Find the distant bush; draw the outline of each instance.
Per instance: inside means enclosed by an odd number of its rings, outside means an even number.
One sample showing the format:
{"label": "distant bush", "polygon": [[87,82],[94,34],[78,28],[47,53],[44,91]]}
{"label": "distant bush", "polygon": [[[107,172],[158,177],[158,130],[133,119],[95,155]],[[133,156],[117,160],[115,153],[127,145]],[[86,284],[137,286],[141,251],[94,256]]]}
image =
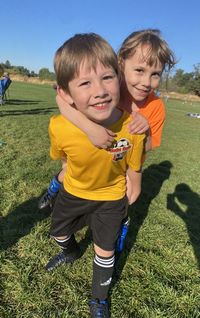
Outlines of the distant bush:
{"label": "distant bush", "polygon": [[53,80],[51,81],[55,80],[55,73],[51,72],[50,72],[48,68],[42,68],[41,70],[40,68],[39,75],[38,73],[40,79],[43,80]]}

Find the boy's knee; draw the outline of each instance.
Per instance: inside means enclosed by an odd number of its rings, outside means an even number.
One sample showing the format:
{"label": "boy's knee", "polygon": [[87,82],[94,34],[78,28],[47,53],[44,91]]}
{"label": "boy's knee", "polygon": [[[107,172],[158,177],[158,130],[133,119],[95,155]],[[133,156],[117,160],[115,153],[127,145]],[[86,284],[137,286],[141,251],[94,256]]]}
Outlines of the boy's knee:
{"label": "boy's knee", "polygon": [[114,255],[114,250],[110,251],[108,251],[104,250],[95,244],[94,245],[94,249],[96,254],[101,257],[110,257]]}
{"label": "boy's knee", "polygon": [[58,240],[62,241],[66,240],[70,237],[66,236],[56,237],[53,236],[53,237],[56,241],[60,241]]}

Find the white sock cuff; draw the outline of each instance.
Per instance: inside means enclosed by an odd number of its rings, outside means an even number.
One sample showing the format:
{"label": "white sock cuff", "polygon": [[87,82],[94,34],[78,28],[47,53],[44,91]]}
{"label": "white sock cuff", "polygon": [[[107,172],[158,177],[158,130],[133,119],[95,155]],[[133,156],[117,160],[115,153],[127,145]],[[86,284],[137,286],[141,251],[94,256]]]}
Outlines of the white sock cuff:
{"label": "white sock cuff", "polygon": [[99,256],[96,254],[95,253],[94,262],[95,264],[101,267],[108,268],[110,268],[114,266],[115,259],[115,255],[114,255],[111,257],[107,258],[103,258]]}
{"label": "white sock cuff", "polygon": [[71,238],[71,237],[71,236],[64,239],[58,239],[54,237],[55,241],[59,243],[63,243],[67,241]]}

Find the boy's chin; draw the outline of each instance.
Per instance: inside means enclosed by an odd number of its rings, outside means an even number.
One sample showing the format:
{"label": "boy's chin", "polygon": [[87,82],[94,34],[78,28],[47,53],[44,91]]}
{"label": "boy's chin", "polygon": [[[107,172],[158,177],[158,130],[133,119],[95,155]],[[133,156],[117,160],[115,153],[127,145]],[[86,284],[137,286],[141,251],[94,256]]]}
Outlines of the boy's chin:
{"label": "boy's chin", "polygon": [[97,117],[95,116],[92,120],[97,123],[106,127],[111,125],[115,123],[117,121],[118,121],[122,114],[122,111],[120,109],[116,108],[114,108],[109,114],[105,114],[101,116],[97,116]]}
{"label": "boy's chin", "polygon": [[91,119],[91,120],[99,124],[104,124],[105,121],[109,120],[109,119],[111,115],[110,116],[96,117],[89,118]]}

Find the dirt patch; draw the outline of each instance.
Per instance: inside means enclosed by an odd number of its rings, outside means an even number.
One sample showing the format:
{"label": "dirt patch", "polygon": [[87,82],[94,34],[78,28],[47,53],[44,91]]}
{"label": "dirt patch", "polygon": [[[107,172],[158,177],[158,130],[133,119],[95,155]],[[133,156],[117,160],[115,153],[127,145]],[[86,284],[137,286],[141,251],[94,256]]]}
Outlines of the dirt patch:
{"label": "dirt patch", "polygon": [[196,96],[197,95],[187,94],[182,94],[174,92],[161,92],[161,97],[165,98],[164,99],[168,97],[169,98],[180,100],[184,101],[185,102],[200,102],[200,97]]}
{"label": "dirt patch", "polygon": [[44,80],[40,80],[39,77],[31,77],[25,76],[15,75],[11,74],[10,76],[11,80],[15,81],[26,82],[38,84],[50,84],[52,85],[56,83],[53,81]]}

